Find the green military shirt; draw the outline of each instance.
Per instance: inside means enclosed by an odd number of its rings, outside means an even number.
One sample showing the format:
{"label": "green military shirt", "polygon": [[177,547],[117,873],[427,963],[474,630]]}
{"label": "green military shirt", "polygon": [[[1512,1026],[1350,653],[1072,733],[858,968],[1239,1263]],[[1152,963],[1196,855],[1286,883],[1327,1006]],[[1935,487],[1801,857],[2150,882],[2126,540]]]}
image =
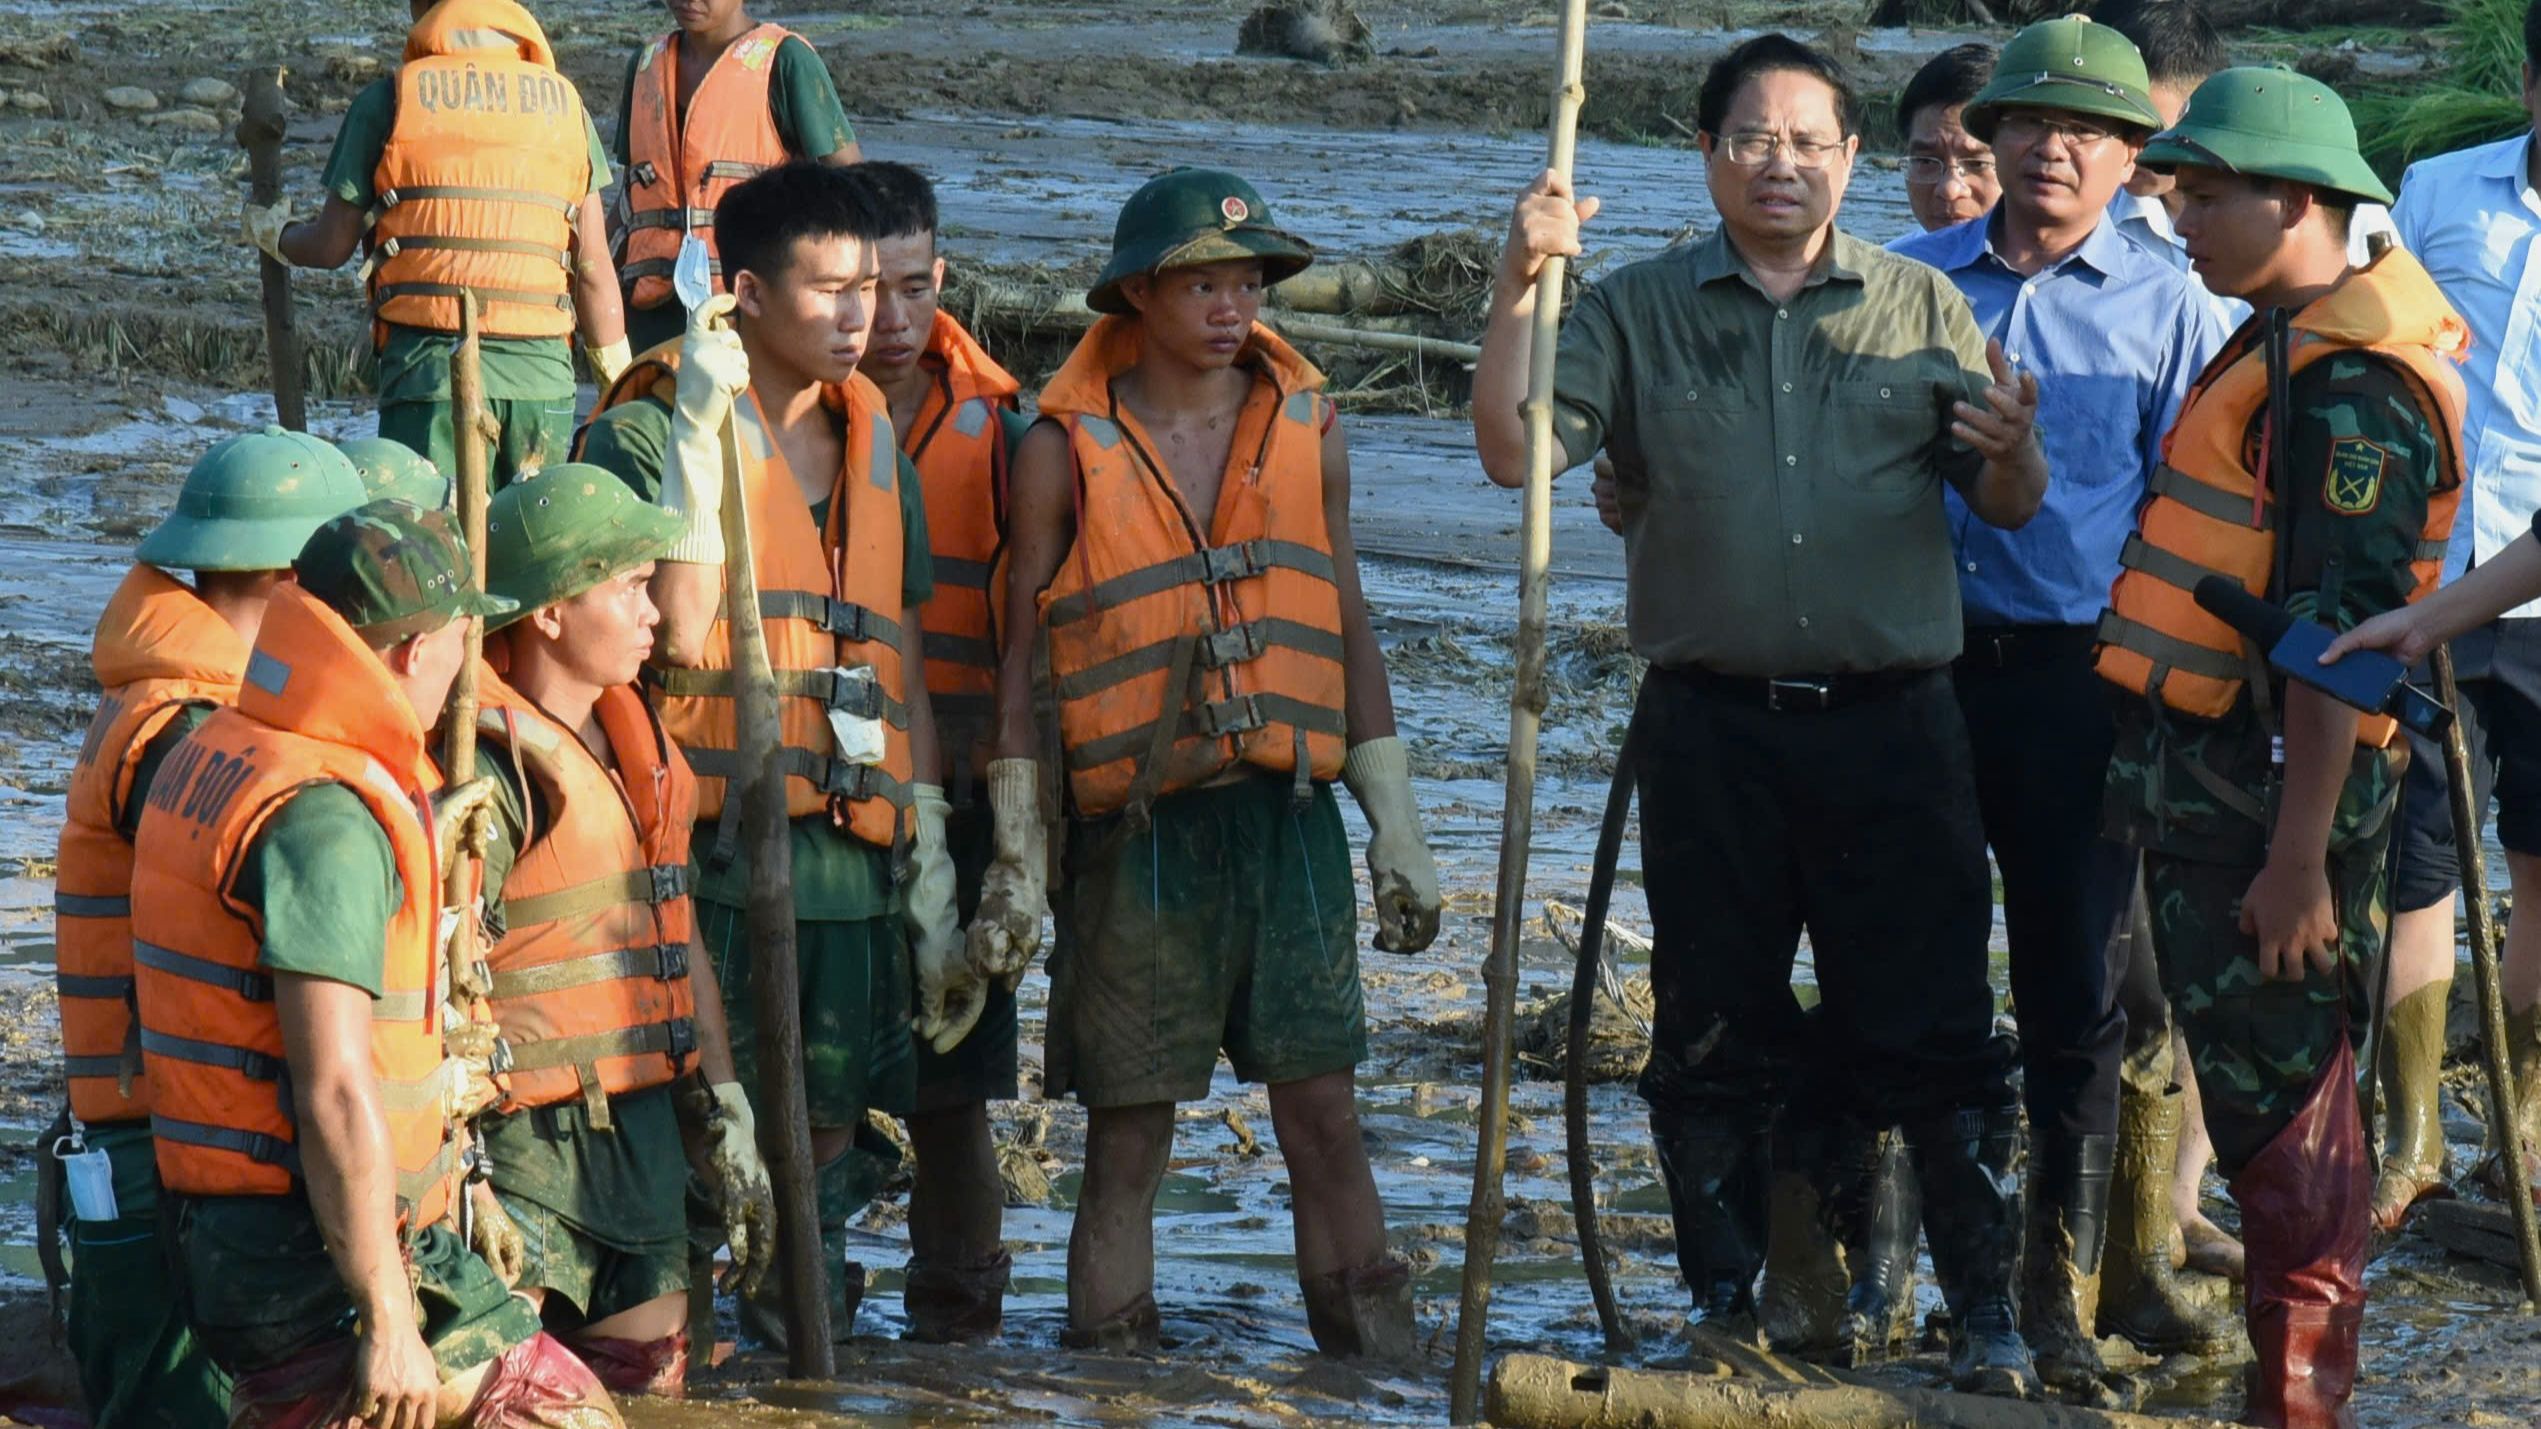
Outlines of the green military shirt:
{"label": "green military shirt", "polygon": [[1984,340],[1964,299],[1941,273],[1837,232],[1819,269],[1787,303],[1767,295],[1724,232],[1618,270],[1583,293],[1561,330],[1554,423],[1565,467],[1588,461],[1602,446],[1616,457],[1627,556],[1627,627],[1634,649],[1652,662],[1754,677],[1940,667],[1959,654],[1963,627],[1941,485],[1972,482],[1982,461],[1949,434],[1956,401],[1980,402],[1990,380]]}
{"label": "green military shirt", "polygon": [[219,706],[208,703],[187,703],[181,707],[149,742],[136,766],[134,781],[117,816],[117,829],[128,844],[135,841],[149,790],[160,768],[179,743],[210,717]]}
{"label": "green military shirt", "polygon": [[[850,921],[885,916],[900,906],[889,853],[844,834],[824,812],[793,820],[793,886],[797,917],[809,921]],[[588,427],[581,459],[611,469],[645,500],[659,502],[662,464],[670,442],[671,407],[658,396],[620,404],[596,416]],[[899,454],[897,484],[902,514],[904,562],[903,605],[920,606],[932,593],[933,579],[922,487],[906,453]],[[701,868],[697,897],[737,908],[747,900],[747,858],[736,856],[718,867],[710,857],[717,831],[710,820],[698,827],[695,849]]]}
{"label": "green military shirt", "polygon": [[[809,42],[791,34],[778,45],[773,62],[768,94],[771,121],[788,156],[801,159],[823,159],[856,141],[855,131],[845,113],[832,78]],[[649,41],[630,57],[623,82],[612,154],[621,168],[632,164],[627,121],[632,112],[634,87],[650,45]]]}
{"label": "green military shirt", "polygon": [[[2442,446],[2402,369],[2378,357],[2356,351],[2321,359],[2291,377],[2289,593],[2280,602],[2298,615],[2343,630],[2406,604],[2416,582],[2412,571],[2431,498],[2446,480]],[[2220,720],[2203,721],[2129,699],[2121,706],[2104,819],[2112,836],[2176,857],[2259,866],[2265,859],[2267,830],[2207,786],[2217,780],[2249,802],[2263,802],[2272,776],[2271,740],[2246,692],[2233,711]],[[2358,747],[2332,828],[2331,846],[2340,849],[2381,826],[2397,793],[2404,746],[2385,750]],[[2244,440],[2245,460],[2257,468],[2263,411]],[[2283,709],[2284,680],[2272,680],[2275,709]]]}
{"label": "green military shirt", "polygon": [[[385,77],[360,91],[347,110],[321,178],[327,193],[367,212],[375,201],[374,179],[395,121],[396,81]],[[573,398],[575,387],[570,348],[563,339],[485,339],[481,345],[485,395],[488,400],[552,400]],[[379,357],[378,395],[381,403],[451,401],[449,371],[452,336],[392,324]],[[598,194],[610,181],[608,154],[586,114],[591,194]]]}

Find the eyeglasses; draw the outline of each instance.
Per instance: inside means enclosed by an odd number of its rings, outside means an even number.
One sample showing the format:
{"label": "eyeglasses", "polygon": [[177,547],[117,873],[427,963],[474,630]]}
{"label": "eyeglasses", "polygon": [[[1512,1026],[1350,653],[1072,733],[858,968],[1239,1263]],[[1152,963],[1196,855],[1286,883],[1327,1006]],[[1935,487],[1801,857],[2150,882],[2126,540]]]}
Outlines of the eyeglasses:
{"label": "eyeglasses", "polygon": [[1963,158],[1955,160],[1932,155],[1915,155],[1906,159],[1905,170],[1908,181],[1920,185],[1936,185],[1944,182],[1955,173],[1972,185],[1993,180],[1997,168],[1996,161],[1990,156]]}
{"label": "eyeglasses", "polygon": [[2087,148],[2115,137],[2115,131],[2099,125],[2068,119],[2060,119],[2032,113],[2006,114],[1998,121],[1996,135],[1997,141],[2023,147],[2035,146],[2052,136],[2063,138],[2073,149]]}
{"label": "eyeglasses", "polygon": [[1771,133],[1741,132],[1725,136],[1720,142],[1720,149],[1734,163],[1744,167],[1761,167],[1771,162],[1777,151],[1788,150],[1795,167],[1805,170],[1822,170],[1843,154],[1846,145],[1840,140],[1826,140],[1808,136],[1787,137]]}

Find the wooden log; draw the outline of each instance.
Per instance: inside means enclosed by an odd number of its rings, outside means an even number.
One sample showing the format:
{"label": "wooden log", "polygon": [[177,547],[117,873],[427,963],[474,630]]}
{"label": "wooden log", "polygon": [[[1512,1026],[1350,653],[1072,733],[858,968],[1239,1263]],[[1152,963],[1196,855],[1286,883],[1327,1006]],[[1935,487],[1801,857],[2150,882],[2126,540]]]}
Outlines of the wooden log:
{"label": "wooden log", "polygon": [[[1478,345],[1428,335],[1417,319],[1397,315],[1355,316],[1346,323],[1297,316],[1274,309],[1264,309],[1260,320],[1295,341],[1398,352],[1469,366],[1479,360]],[[983,278],[967,278],[955,295],[969,294],[975,316],[1071,330],[1089,327],[1096,317],[1078,291],[1003,283]]]}
{"label": "wooden log", "polygon": [[1828,1429],[2226,1429],[2220,1420],[2136,1414],[1859,1382],[1769,1383],[1750,1378],[1615,1369],[1515,1353],[1497,1362],[1490,1381],[1487,1408],[1490,1422],[1501,1429]]}

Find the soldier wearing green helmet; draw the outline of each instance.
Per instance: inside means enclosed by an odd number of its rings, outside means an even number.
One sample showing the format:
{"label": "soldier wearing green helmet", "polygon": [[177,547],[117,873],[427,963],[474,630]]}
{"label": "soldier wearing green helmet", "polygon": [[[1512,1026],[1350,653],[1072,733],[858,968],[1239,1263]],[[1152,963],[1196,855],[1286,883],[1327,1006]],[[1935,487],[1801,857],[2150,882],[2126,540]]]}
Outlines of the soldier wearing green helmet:
{"label": "soldier wearing green helmet", "polygon": [[371,499],[397,499],[427,510],[450,510],[453,504],[452,483],[426,458],[402,442],[382,437],[355,437],[337,443],[338,448],[357,470]]}
{"label": "soldier wearing green helmet", "polygon": [[56,1152],[104,1159],[114,1194],[73,1199],[68,1336],[95,1423],[224,1424],[230,1386],[186,1328],[159,1249],[159,1183],[153,1159],[147,1083],[128,1074],[125,993],[133,973],[129,907],[133,836],[155,774],[175,746],[216,708],[234,702],[267,602],[309,535],[327,520],[364,502],[362,483],[338,450],[305,434],[271,428],[226,438],[204,454],[188,474],[173,511],[145,539],[96,628],[91,661],[104,695],[73,773],[59,855],[57,926],[63,1035],[72,1097]]}
{"label": "soldier wearing green helmet", "polygon": [[2099,670],[2124,692],[2107,799],[2111,833],[2142,849],[2157,963],[2193,1060],[2219,1162],[2242,1213],[2248,1333],[2256,1356],[2244,1422],[2297,1429],[2351,1425],[2372,1208],[2350,1041],[2366,1023],[2364,991],[2387,917],[2386,857],[2406,756],[2391,727],[2255,665],[2245,644],[2184,598],[2205,574],[2228,572],[2248,593],[2340,631],[2408,604],[2433,587],[2460,494],[2465,324],[2415,257],[2394,247],[2357,269],[2347,253],[2352,209],[2390,196],[2361,156],[2346,106],[2319,82],[2284,69],[2236,68],[2210,78],[2142,156],[2177,177],[2179,235],[2208,287],[2255,310],[2204,372],[2164,443],[2164,462],[2102,619]]}

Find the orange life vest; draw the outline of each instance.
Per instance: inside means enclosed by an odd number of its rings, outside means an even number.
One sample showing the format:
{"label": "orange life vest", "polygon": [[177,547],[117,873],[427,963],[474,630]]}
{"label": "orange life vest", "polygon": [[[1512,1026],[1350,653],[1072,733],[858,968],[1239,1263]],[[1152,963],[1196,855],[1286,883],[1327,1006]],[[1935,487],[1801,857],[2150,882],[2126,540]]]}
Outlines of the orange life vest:
{"label": "orange life vest", "polygon": [[380,997],[373,1003],[372,1056],[408,1224],[430,1225],[449,1207],[459,1157],[445,1114],[451,1086],[442,1044],[444,979],[435,939],[439,890],[427,798],[440,782],[411,709],[386,669],[341,618],[293,585],[273,595],[235,706],[217,712],[176,749],[153,781],[137,838],[133,929],[142,1046],[152,1085],[152,1126],[160,1175],[171,1191],[195,1195],[287,1194],[297,1181],[299,1152],[273,977],[261,965],[260,919],[233,889],[244,853],[288,799],[319,783],[341,784],[361,799],[388,836],[402,895],[386,931]]}
{"label": "orange life vest", "polygon": [[694,923],[688,888],[689,836],[696,786],[685,761],[640,695],[629,686],[606,690],[594,710],[617,764],[613,773],[575,735],[499,679],[485,679],[479,727],[490,748],[502,751],[534,796],[523,803],[532,818],[543,803],[547,823],[527,829],[496,904],[503,932],[488,956],[494,1012],[512,1069],[506,1110],[583,1101],[606,1127],[606,1097],[664,1085],[694,1067],[696,1040],[689,960]]}
{"label": "orange life vest", "polygon": [[1345,754],[1343,643],[1332,544],[1325,520],[1321,448],[1328,410],[1320,373],[1269,330],[1257,325],[1241,359],[1255,377],[1237,423],[1221,491],[1206,536],[1135,418],[1113,398],[1112,380],[1137,362],[1140,328],[1132,318],[1098,320],[1042,394],[1039,409],[1066,428],[1077,476],[1076,540],[1040,601],[1074,809],[1085,817],[1145,806],[1158,795],[1210,782],[1240,762],[1309,782],[1337,777]]}
{"label": "orange life vest", "polygon": [[[763,625],[780,698],[788,815],[795,818],[828,809],[858,840],[893,849],[904,837],[913,788],[905,678],[901,657],[904,540],[897,449],[886,401],[868,379],[855,375],[822,393],[824,407],[844,418],[844,460],[831,485],[825,524],[817,526],[752,397],[735,404]],[[724,813],[726,781],[740,771],[727,624],[718,617],[693,668],[648,669],[661,716],[696,774],[700,819]],[[656,393],[668,402],[676,382],[677,343],[648,351],[601,397],[594,413]],[[833,708],[884,721],[886,755],[879,766],[838,761],[827,712]],[[846,679],[838,671],[872,670],[871,681]]]}
{"label": "orange life vest", "polygon": [[[2268,401],[2268,375],[2255,322],[2208,363],[2163,442],[2162,460],[2100,624],[2097,668],[2106,679],[2185,715],[2218,719],[2236,707],[2257,657],[2235,631],[2194,602],[2192,588],[2208,574],[2228,575],[2253,595],[2282,599],[2271,590],[2279,505],[2265,490],[2251,434]],[[2413,601],[2435,589],[2461,490],[2464,386],[2454,369],[2466,353],[2471,334],[2415,257],[2395,247],[2291,318],[2289,375],[2340,352],[2369,352],[2403,369],[2442,445],[2441,472],[2415,552]],[[2387,717],[2362,721],[2359,740],[2380,748],[2397,732]]]}
{"label": "orange life vest", "polygon": [[575,212],[593,187],[585,113],[576,89],[561,73],[537,20],[512,0],[441,0],[411,29],[398,75],[395,122],[374,176],[375,203],[370,215],[368,284],[377,322],[456,334],[461,292],[475,292],[486,337],[563,338],[575,329],[570,285]]}
{"label": "orange life vest", "polygon": [[[769,95],[777,49],[793,33],[777,24],[761,24],[729,44],[696,87],[683,121],[678,104],[679,33],[675,31],[649,42],[639,63],[627,122],[629,214],[621,279],[633,283],[632,306],[652,309],[672,299],[671,271],[683,236],[694,230],[714,255],[713,214],[723,195],[735,185],[789,158],[774,121]],[[715,292],[728,292],[718,258],[712,265]]]}
{"label": "orange life vest", "polygon": [[150,744],[187,705],[233,704],[249,651],[234,629],[177,580],[148,565],[135,565],[120,585],[97,625],[91,664],[105,695],[90,724],[69,785],[57,860],[56,923],[57,986],[70,1104],[76,1118],[94,1124],[141,1120],[151,1111],[133,1004],[131,897],[134,850],[121,831],[142,758]]}
{"label": "orange life vest", "polygon": [[[932,557],[933,595],[922,608],[926,684],[939,728],[974,734],[985,731],[991,716],[999,649],[997,641],[1001,581],[995,579],[1001,548],[1010,454],[1002,412],[1014,410],[1021,386],[950,313],[938,313],[925,357],[932,382],[904,443],[922,482]],[[947,766],[969,753],[959,740],[944,739]]]}

